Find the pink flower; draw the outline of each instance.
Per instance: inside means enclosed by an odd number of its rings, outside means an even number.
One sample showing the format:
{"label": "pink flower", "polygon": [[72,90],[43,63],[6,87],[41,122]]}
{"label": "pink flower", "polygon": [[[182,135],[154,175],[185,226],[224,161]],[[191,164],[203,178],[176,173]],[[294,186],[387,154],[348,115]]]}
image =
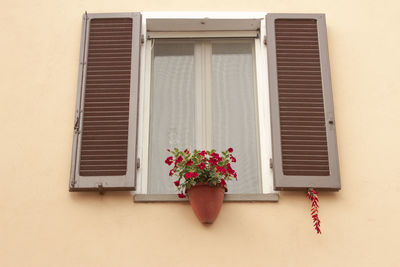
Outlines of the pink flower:
{"label": "pink flower", "polygon": [[222,178],[220,183],[222,187],[223,185],[223,188],[226,184],[225,180],[223,179]]}
{"label": "pink flower", "polygon": [[182,193],[181,193],[177,195],[179,196],[177,197],[182,198],[186,198],[186,195]]}
{"label": "pink flower", "polygon": [[203,162],[199,164],[198,167],[200,170],[204,169],[206,166]]}
{"label": "pink flower", "polygon": [[180,182],[180,180],[175,180],[177,181],[174,181],[175,186],[179,186]]}
{"label": "pink flower", "polygon": [[233,148],[228,148],[228,152],[231,153],[233,152]]}
{"label": "pink flower", "polygon": [[186,164],[186,166],[191,166],[193,163],[192,159],[191,161],[190,159]]}
{"label": "pink flower", "polygon": [[173,162],[173,157],[171,156],[169,157],[165,160],[165,162],[166,164],[171,165]]}

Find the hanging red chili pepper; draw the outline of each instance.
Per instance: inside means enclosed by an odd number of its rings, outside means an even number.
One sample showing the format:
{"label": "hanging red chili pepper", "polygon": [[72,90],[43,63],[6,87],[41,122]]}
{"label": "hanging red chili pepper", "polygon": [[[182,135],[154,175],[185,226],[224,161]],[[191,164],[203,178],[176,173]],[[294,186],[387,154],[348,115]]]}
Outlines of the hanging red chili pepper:
{"label": "hanging red chili pepper", "polygon": [[318,196],[318,192],[317,192],[311,188],[309,188],[307,194],[307,196],[310,200],[312,204],[311,212],[311,216],[313,220],[315,231],[316,229],[317,234],[321,234],[320,225],[320,220],[318,214],[318,207],[319,209],[318,200],[319,202]]}

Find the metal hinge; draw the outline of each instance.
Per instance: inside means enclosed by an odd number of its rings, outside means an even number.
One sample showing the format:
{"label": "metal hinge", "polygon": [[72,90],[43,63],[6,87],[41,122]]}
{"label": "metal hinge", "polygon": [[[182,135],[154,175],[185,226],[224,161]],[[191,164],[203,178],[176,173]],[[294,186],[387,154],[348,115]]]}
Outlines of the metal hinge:
{"label": "metal hinge", "polygon": [[144,44],[145,40],[144,34],[141,34],[141,44]]}
{"label": "metal hinge", "polygon": [[272,158],[270,158],[269,163],[270,168],[272,169],[273,167],[273,162]]}
{"label": "metal hinge", "polygon": [[265,34],[264,36],[263,42],[266,46],[267,44],[267,38]]}
{"label": "metal hinge", "polygon": [[136,168],[139,169],[140,167],[140,158],[137,158],[136,161]]}

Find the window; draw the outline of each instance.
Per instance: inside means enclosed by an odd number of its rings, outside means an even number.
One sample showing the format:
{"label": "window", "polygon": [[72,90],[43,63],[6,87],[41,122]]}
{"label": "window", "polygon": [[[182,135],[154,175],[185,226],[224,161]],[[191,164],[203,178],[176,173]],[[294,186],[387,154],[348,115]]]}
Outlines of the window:
{"label": "window", "polygon": [[[260,139],[260,122],[268,127],[268,121],[264,121],[265,116],[260,117],[260,101],[263,109],[268,108],[266,98],[266,68],[259,62],[267,62],[259,57],[266,55],[266,51],[261,52],[260,28],[263,15],[242,21],[233,19],[206,20],[198,18],[185,19],[187,27],[176,22],[176,18],[162,18],[151,14],[143,19],[147,38],[142,51],[145,57],[144,64],[146,69],[143,79],[143,106],[148,108],[147,117],[143,118],[144,123],[149,122],[149,127],[142,127],[142,136],[149,139],[141,143],[149,145],[142,150],[144,160],[149,159],[140,170],[136,200],[169,199],[176,199],[174,187],[168,175],[168,166],[163,163],[168,154],[167,148],[215,149],[219,152],[233,146],[238,161],[235,165],[240,179],[229,184],[228,200],[276,200],[276,194],[272,194],[272,173],[268,164],[269,157],[265,151],[261,152]],[[264,135],[262,141],[269,144],[264,148],[271,153],[270,140]],[[195,30],[200,26],[210,27],[204,31]],[[263,177],[262,159],[266,163]],[[236,25],[241,25],[240,31],[236,31]],[[259,91],[265,93],[259,97]],[[257,80],[257,75],[263,78]],[[262,131],[271,132],[263,128]]]}
{"label": "window", "polygon": [[311,187],[332,190],[340,189],[339,173],[324,14],[289,14],[237,13],[119,13],[115,14],[86,14],[83,20],[80,71],[78,85],[70,184],[70,191],[107,190],[135,190],[135,201],[177,200],[164,163],[167,147],[199,148],[223,150],[232,146],[238,159],[237,170],[240,182],[231,184],[226,200],[278,200],[273,189],[301,189]]}
{"label": "window", "polygon": [[234,147],[238,162],[235,164],[239,177],[245,177],[229,185],[229,192],[236,193],[260,193],[259,151],[258,118],[258,111],[256,103],[254,44],[254,39],[246,39],[234,40],[230,39],[176,40],[156,40],[153,45],[152,75],[150,119],[149,182],[148,192],[157,194],[168,193],[174,193],[175,189],[170,180],[165,178],[169,168],[162,163],[168,155],[166,148],[210,149],[214,148],[218,151],[225,150],[230,147]]}

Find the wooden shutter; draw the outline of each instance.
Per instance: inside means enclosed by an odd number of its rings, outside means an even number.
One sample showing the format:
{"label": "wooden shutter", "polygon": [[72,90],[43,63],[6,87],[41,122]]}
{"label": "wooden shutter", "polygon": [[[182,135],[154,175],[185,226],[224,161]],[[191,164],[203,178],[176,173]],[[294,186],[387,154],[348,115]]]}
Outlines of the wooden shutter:
{"label": "wooden shutter", "polygon": [[269,79],[272,134],[274,182],[275,190],[292,190],[308,188],[314,188],[330,190],[340,190],[340,181],[332,93],[328,52],[325,18],[324,14],[268,14],[266,18]]}
{"label": "wooden shutter", "polygon": [[141,18],[140,13],[118,13],[116,14],[85,14],[83,18],[82,35],[79,74],[73,145],[70,184],[70,191],[115,190],[131,190],[135,189],[137,126],[138,108],[139,72],[139,57]]}

